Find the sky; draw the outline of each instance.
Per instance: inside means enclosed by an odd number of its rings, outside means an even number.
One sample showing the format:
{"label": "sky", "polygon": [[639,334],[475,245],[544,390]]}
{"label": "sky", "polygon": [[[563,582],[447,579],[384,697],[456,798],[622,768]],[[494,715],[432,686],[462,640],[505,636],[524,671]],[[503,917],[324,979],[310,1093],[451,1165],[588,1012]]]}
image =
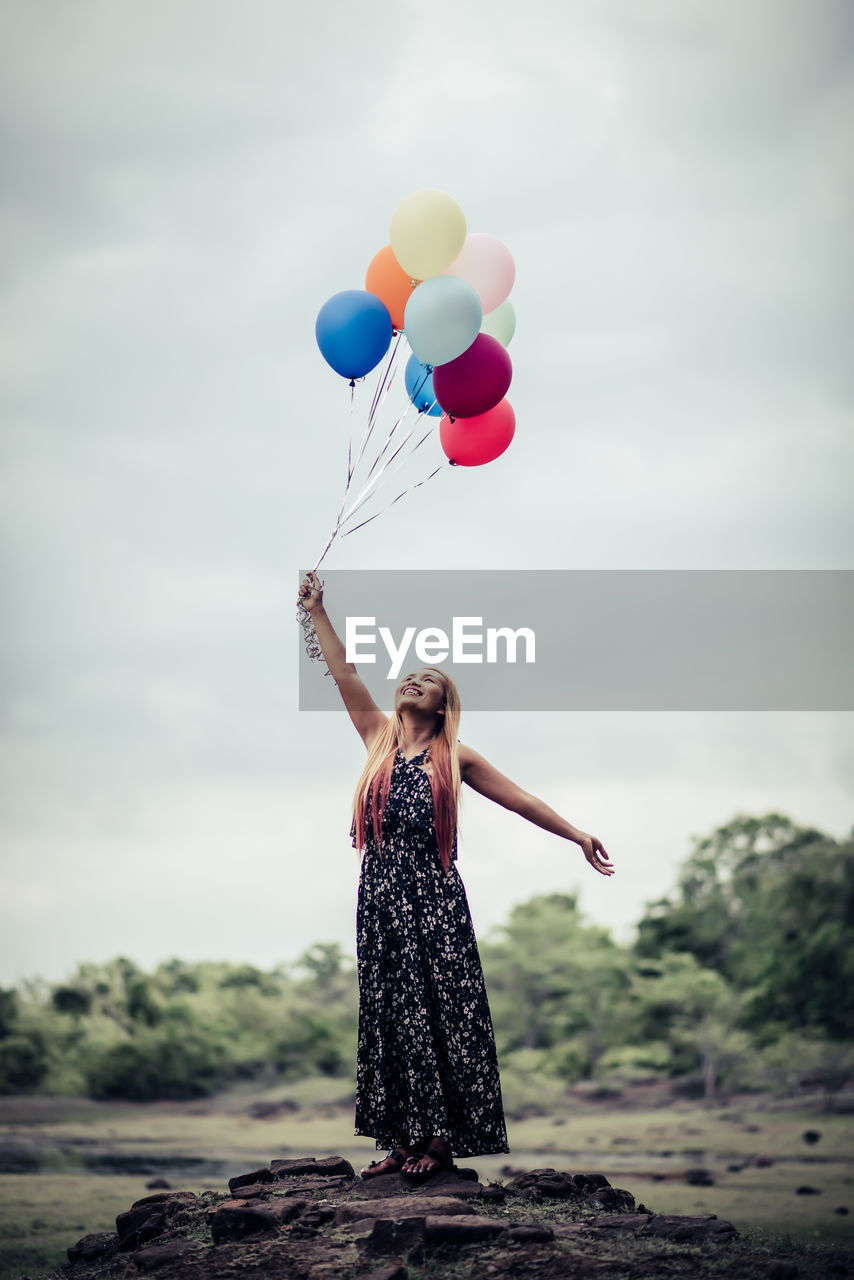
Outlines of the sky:
{"label": "sky", "polygon": [[[451,193],[474,230],[499,236],[516,259],[512,401],[518,425],[510,449],[486,467],[448,467],[435,439],[423,454],[441,472],[328,553],[329,569],[852,569],[852,252],[854,213],[854,13],[846,0],[747,0],[736,7],[707,0],[366,1],[360,6],[200,0],[0,1],[3,188],[0,194],[3,598],[1,983],[69,977],[77,963],[126,955],[145,968],[174,956],[274,966],[325,940],[353,953],[357,859],[349,843],[349,808],[364,749],[345,712],[298,712],[296,585],[324,548],[341,501],[350,432],[365,424],[371,386],[350,389],[323,361],[313,338],[316,313],[332,293],[361,286],[401,199],[426,187]],[[464,712],[460,738],[607,847],[617,874],[599,878],[574,847],[467,790],[461,809],[460,867],[480,937],[534,892],[575,892],[589,918],[627,941],[647,902],[671,891],[693,841],[737,814],[776,811],[842,839],[854,824],[854,719],[851,712]],[[572,627],[594,637],[600,620],[579,615]]]}

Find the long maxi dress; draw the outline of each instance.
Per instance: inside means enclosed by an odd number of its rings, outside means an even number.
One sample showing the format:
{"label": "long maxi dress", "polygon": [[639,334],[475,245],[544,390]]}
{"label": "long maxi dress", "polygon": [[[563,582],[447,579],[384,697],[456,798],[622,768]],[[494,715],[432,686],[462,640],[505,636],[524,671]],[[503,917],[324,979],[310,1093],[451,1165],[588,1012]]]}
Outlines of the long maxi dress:
{"label": "long maxi dress", "polygon": [[378,853],[370,818],[360,873],[357,914],[357,953],[360,1003],[357,1061],[356,1134],[376,1138],[377,1149],[413,1145],[434,1135],[445,1138],[456,1157],[508,1151],[492,1021],[465,889],[456,869],[456,833],[448,874],[442,868],[435,832],[430,778],[424,767],[429,747],[408,761],[398,747],[382,824],[382,855]]}

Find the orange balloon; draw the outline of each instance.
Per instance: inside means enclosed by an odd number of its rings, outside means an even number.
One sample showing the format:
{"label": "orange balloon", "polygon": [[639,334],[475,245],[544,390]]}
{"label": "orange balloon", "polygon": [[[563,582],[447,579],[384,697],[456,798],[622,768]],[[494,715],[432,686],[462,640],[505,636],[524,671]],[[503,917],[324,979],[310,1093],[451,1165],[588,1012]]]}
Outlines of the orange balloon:
{"label": "orange balloon", "polygon": [[380,299],[389,311],[393,327],[397,330],[403,330],[405,307],[416,284],[399,264],[390,244],[379,251],[371,261],[366,274],[366,289]]}

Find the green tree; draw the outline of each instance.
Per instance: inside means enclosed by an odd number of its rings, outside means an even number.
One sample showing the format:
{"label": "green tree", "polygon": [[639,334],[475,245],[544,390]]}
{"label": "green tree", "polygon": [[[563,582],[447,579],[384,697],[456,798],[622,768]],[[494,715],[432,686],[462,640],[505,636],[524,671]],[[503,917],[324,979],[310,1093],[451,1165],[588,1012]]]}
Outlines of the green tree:
{"label": "green tree", "polygon": [[629,991],[625,951],[614,943],[607,930],[586,923],[574,895],[555,894],[535,897],[513,909],[508,922],[485,941],[481,949],[499,1050],[505,1054],[521,1049],[549,1049],[551,1062],[570,1077],[592,1074],[606,1049],[619,1040],[622,1008]]}
{"label": "green tree", "polygon": [[18,1015],[18,995],[14,989],[7,990],[0,987],[0,1040],[11,1034]]}
{"label": "green tree", "polygon": [[681,871],[676,894],[650,905],[639,925],[636,953],[640,958],[660,958],[668,952],[691,953],[703,967],[716,970],[746,997],[741,1014],[744,1026],[759,1034],[766,1025],[774,1029],[807,1028],[840,1041],[854,1037],[854,952],[849,944],[854,920],[854,839],[838,842],[813,828],[801,827],[773,812],[758,819],[740,815],[699,841]]}
{"label": "green tree", "polygon": [[667,1045],[670,1074],[675,1075],[698,1070],[702,1074],[705,1096],[713,1096],[724,1073],[741,1061],[749,1049],[748,1036],[738,1029],[742,1000],[730,983],[716,970],[703,967],[692,953],[666,953],[656,962],[647,961],[634,966],[632,978],[632,1000],[634,1011],[634,1033],[639,1043]]}

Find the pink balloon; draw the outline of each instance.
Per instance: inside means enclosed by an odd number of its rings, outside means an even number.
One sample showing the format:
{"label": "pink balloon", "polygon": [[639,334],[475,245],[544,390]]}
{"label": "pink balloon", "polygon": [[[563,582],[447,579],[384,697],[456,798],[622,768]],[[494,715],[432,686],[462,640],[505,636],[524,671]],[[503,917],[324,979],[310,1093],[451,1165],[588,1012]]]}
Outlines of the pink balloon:
{"label": "pink balloon", "polygon": [[459,418],[452,420],[446,415],[441,419],[439,429],[441,446],[446,455],[453,464],[467,466],[483,465],[495,459],[507,449],[513,438],[515,430],[515,413],[506,399],[485,413],[468,419]]}
{"label": "pink balloon", "polygon": [[457,276],[472,285],[480,297],[484,314],[493,310],[505,300],[512,289],[515,278],[515,264],[508,248],[498,238],[486,233],[472,233],[467,236],[462,249],[456,259],[440,274]]}
{"label": "pink balloon", "polygon": [[433,388],[437,402],[450,416],[468,418],[485,413],[496,405],[506,394],[512,378],[512,364],[505,347],[490,335],[480,333],[463,353],[451,361],[437,366],[433,369]]}

